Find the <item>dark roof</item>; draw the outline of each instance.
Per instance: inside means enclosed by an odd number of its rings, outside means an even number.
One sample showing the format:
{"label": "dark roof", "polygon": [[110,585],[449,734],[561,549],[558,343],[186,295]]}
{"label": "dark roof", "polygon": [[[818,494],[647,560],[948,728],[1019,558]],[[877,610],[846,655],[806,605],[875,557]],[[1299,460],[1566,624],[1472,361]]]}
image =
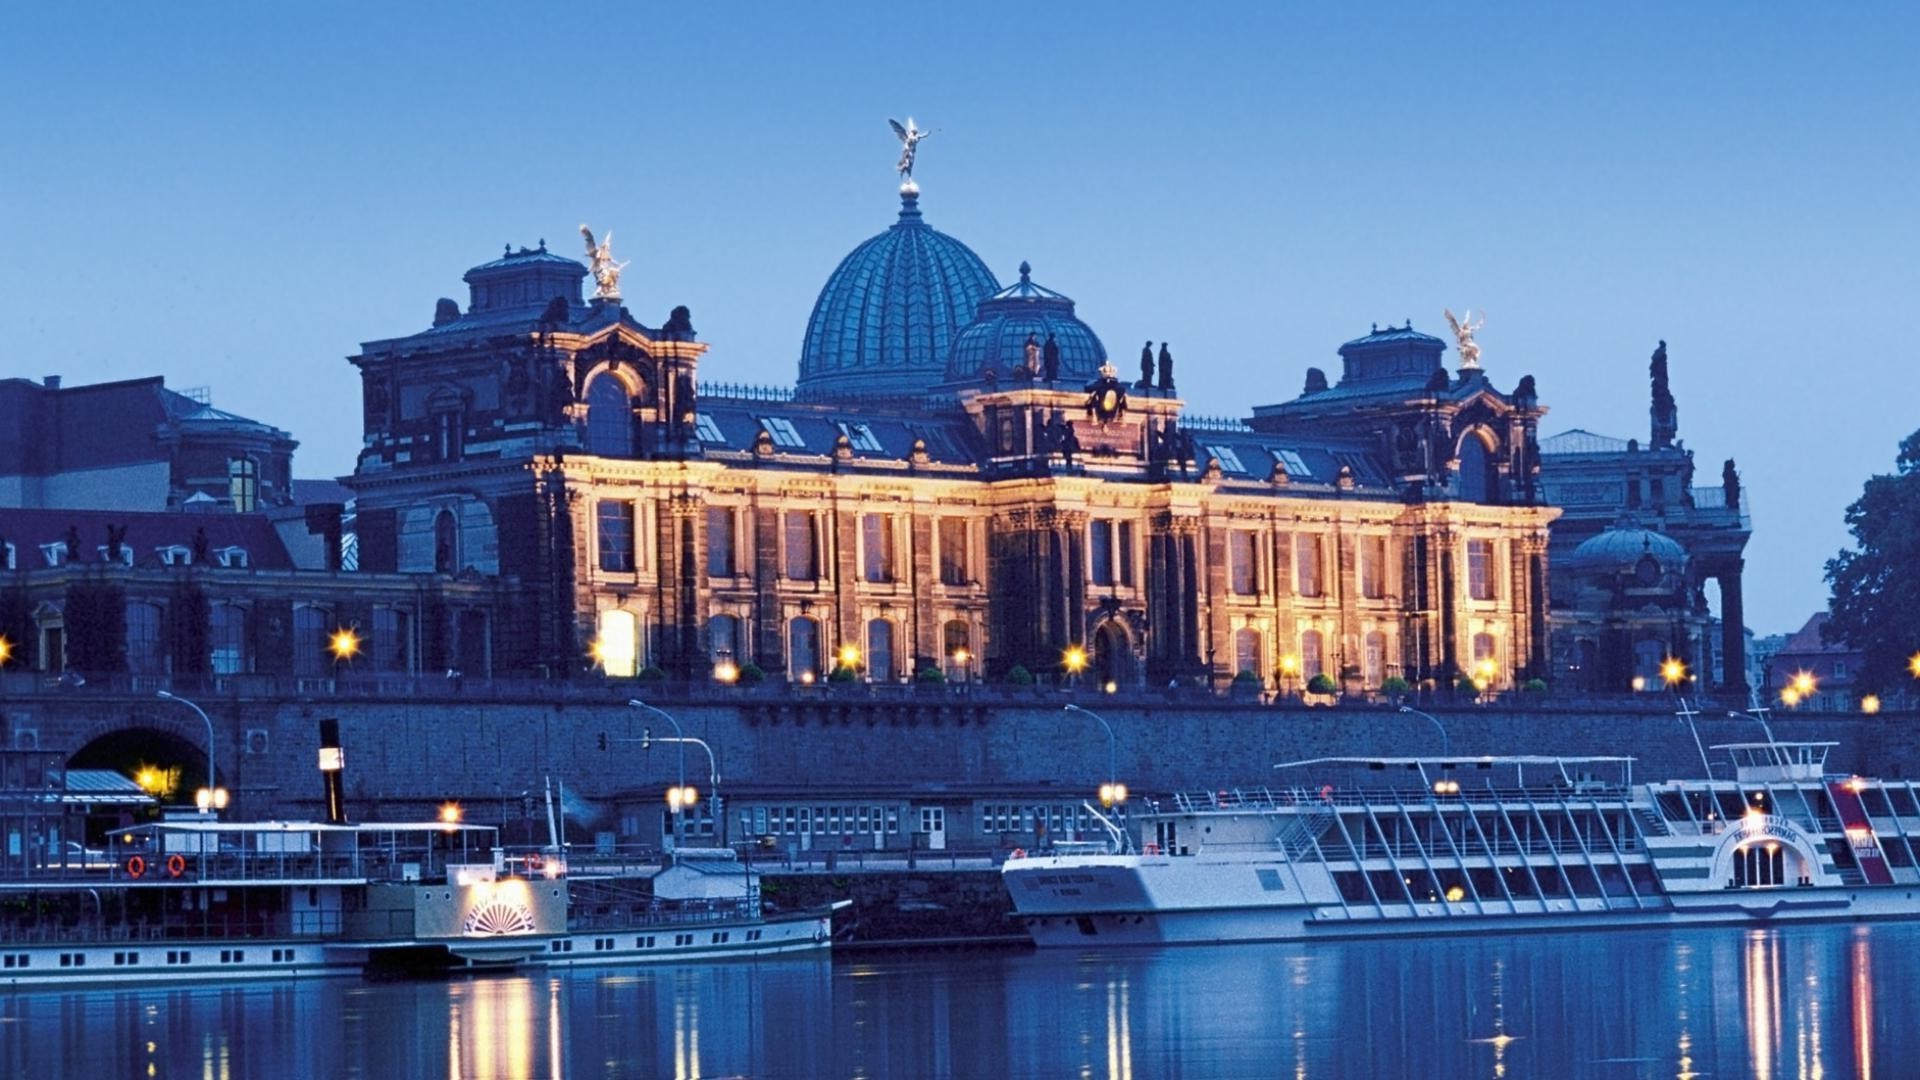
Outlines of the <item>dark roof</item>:
{"label": "dark roof", "polygon": [[1368,444],[1359,441],[1313,440],[1254,432],[1221,432],[1198,429],[1190,431],[1196,446],[1196,460],[1203,469],[1208,458],[1219,460],[1224,477],[1265,482],[1271,479],[1276,462],[1285,462],[1289,483],[1334,485],[1343,465],[1350,468],[1357,487],[1383,489],[1392,488],[1388,467],[1374,455]]}
{"label": "dark roof", "polygon": [[44,475],[164,461],[170,458],[157,437],[171,423],[184,429],[241,428],[284,439],[288,433],[166,388],[160,375],[137,379],[69,387],[50,387],[23,379],[0,380],[0,474]]}
{"label": "dark roof", "polygon": [[[717,431],[721,440],[701,439],[707,450],[751,451],[763,429],[768,431],[779,454],[832,455],[841,435],[847,434],[856,461],[909,461],[916,440],[924,441],[930,462],[952,465],[974,465],[978,459],[971,423],[962,412],[904,414],[829,405],[702,398],[698,409],[705,435]],[[784,420],[801,445],[793,445],[779,422]]]}
{"label": "dark roof", "polygon": [[127,528],[125,543],[133,552],[135,565],[161,565],[156,551],[167,546],[192,547],[196,532],[204,528],[210,552],[234,546],[246,550],[250,567],[271,570],[291,570],[295,567],[271,521],[263,514],[200,513],[0,508],[0,537],[15,547],[19,569],[36,569],[48,566],[39,549],[44,545],[64,542],[70,529],[77,529],[81,543],[77,565],[99,564],[105,561],[99,549],[106,544],[108,525]]}
{"label": "dark roof", "polygon": [[1800,655],[1852,654],[1860,651],[1845,643],[1829,643],[1823,639],[1823,629],[1829,620],[1829,613],[1822,611],[1812,615],[1803,627],[1789,638],[1776,655],[1781,656]]}
{"label": "dark roof", "polygon": [[357,497],[354,491],[334,479],[296,479],[291,480],[291,497],[295,505],[302,506],[319,503],[350,503]]}
{"label": "dark roof", "polygon": [[1554,456],[1623,453],[1627,451],[1628,441],[1587,431],[1583,429],[1572,429],[1540,440],[1540,451],[1543,456]]}
{"label": "dark roof", "polygon": [[1368,335],[1348,341],[1341,346],[1342,351],[1353,348],[1400,343],[1417,343],[1444,347],[1446,343],[1443,339],[1413,330],[1409,319],[1406,326],[1381,329],[1376,326]]}

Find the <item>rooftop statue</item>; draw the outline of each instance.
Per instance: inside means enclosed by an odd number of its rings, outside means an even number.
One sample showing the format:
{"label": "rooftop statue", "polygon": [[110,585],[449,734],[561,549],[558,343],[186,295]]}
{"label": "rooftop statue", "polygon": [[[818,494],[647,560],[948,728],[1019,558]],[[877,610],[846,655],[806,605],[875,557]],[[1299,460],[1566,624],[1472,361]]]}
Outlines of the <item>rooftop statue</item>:
{"label": "rooftop statue", "polygon": [[1471,309],[1466,309],[1462,317],[1456,318],[1450,309],[1443,309],[1446,318],[1456,337],[1458,350],[1461,355],[1461,370],[1474,370],[1479,368],[1480,349],[1473,336],[1484,324],[1484,311],[1478,321],[1473,320]]}
{"label": "rooftop statue", "polygon": [[630,264],[631,260],[615,263],[611,253],[611,231],[597,244],[593,233],[587,225],[583,224],[579,228],[584,239],[589,262],[589,268],[596,282],[595,298],[611,300],[620,299],[619,280],[621,271]]}
{"label": "rooftop statue", "polygon": [[899,121],[890,119],[889,123],[902,144],[903,151],[896,168],[906,182],[912,182],[912,172],[919,142],[930,135],[932,131],[923,131],[917,128],[911,115],[903,126]]}

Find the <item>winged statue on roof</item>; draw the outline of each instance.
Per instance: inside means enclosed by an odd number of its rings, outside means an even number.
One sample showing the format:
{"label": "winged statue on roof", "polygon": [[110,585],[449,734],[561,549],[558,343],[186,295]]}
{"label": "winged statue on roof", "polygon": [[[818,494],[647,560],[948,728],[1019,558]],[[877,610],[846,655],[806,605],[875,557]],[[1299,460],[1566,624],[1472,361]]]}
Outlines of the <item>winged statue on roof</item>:
{"label": "winged statue on roof", "polygon": [[589,260],[589,268],[596,282],[596,298],[615,300],[619,299],[619,279],[621,271],[630,264],[630,260],[615,263],[611,251],[612,234],[610,230],[598,243],[590,228],[584,222],[580,227]]}
{"label": "winged statue on roof", "polygon": [[930,135],[933,131],[919,129],[910,115],[904,126],[898,120],[888,119],[893,131],[902,143],[903,151],[896,169],[905,180],[911,181],[918,143]]}
{"label": "winged statue on roof", "polygon": [[1458,318],[1448,309],[1443,309],[1445,317],[1454,332],[1463,370],[1477,369],[1479,365],[1480,348],[1474,339],[1474,334],[1484,326],[1485,316],[1484,311],[1478,320],[1474,319],[1471,309],[1464,309],[1462,316]]}

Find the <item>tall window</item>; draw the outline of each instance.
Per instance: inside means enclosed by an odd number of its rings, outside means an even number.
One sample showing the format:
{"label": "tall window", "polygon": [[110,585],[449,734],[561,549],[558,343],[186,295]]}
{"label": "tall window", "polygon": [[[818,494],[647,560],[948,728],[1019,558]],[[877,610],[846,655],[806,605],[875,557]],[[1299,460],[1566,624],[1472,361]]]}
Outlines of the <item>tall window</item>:
{"label": "tall window", "polygon": [[1492,634],[1483,632],[1474,635],[1472,639],[1473,671],[1476,676],[1497,676],[1496,639]]}
{"label": "tall window", "polygon": [[594,380],[587,392],[587,448],[593,453],[605,456],[631,457],[633,453],[633,415],[626,388],[613,376],[603,376]]}
{"label": "tall window", "polygon": [[895,562],[893,516],[884,514],[864,514],[862,520],[863,576],[865,581],[878,583],[895,581]]}
{"label": "tall window", "polygon": [[1305,597],[1318,597],[1323,595],[1323,586],[1320,545],[1320,537],[1310,534],[1298,534],[1295,538],[1295,563],[1298,595]]}
{"label": "tall window", "polygon": [[1118,527],[1118,545],[1115,558],[1120,582],[1124,587],[1134,585],[1135,546],[1134,527],[1132,522],[1122,520]]}
{"label": "tall window", "polygon": [[1257,559],[1257,536],[1252,530],[1236,529],[1228,533],[1228,555],[1231,591],[1238,596],[1253,596],[1259,593],[1259,579]]}
{"label": "tall window", "polygon": [[329,673],[331,655],[328,649],[330,633],[332,629],[330,613],[325,609],[309,605],[295,607],[293,615],[293,657],[295,674],[302,676],[322,676]]}
{"label": "tall window", "polygon": [[1257,676],[1261,675],[1263,669],[1261,661],[1261,639],[1259,631],[1251,628],[1243,628],[1235,633],[1235,673],[1251,672]]}
{"label": "tall window", "polygon": [[725,578],[734,576],[737,572],[735,561],[735,513],[730,507],[709,507],[707,511],[707,572],[710,577]]}
{"label": "tall window", "polygon": [[634,548],[634,505],[624,500],[600,500],[596,506],[597,529],[600,570],[612,572],[631,572],[635,569]]}
{"label": "tall window", "polygon": [[1301,668],[1303,678],[1308,679],[1324,673],[1323,641],[1322,634],[1317,630],[1310,629],[1303,632],[1301,654],[1302,663]]}
{"label": "tall window", "polygon": [[1386,635],[1378,630],[1367,633],[1364,640],[1364,678],[1366,686],[1379,687],[1386,677]]}
{"label": "tall window", "polygon": [[819,575],[816,548],[814,516],[811,512],[788,511],[783,515],[785,576],[790,580],[807,581],[815,580]]}
{"label": "tall window", "polygon": [[632,612],[614,609],[601,611],[598,616],[594,654],[607,676],[618,678],[634,677],[638,668],[638,645],[637,620]]}
{"label": "tall window", "polygon": [[1116,583],[1113,562],[1113,523],[1103,519],[1094,519],[1089,524],[1088,534],[1090,579],[1094,584],[1111,586]]}
{"label": "tall window", "polygon": [[940,519],[938,529],[941,583],[950,586],[969,585],[967,539],[967,522],[963,518],[947,517]]}
{"label": "tall window", "polygon": [[458,540],[458,525],[454,514],[449,510],[442,509],[436,516],[434,525],[435,551],[434,563],[436,573],[452,573],[457,569],[459,561]]}
{"label": "tall window", "polygon": [[1495,596],[1493,542],[1487,539],[1471,539],[1467,545],[1468,577],[1470,597],[1475,600],[1493,600]]}
{"label": "tall window", "polygon": [[789,622],[789,676],[797,681],[819,673],[819,623],[810,617],[800,615]]}
{"label": "tall window", "polygon": [[453,461],[461,457],[463,453],[464,419],[462,411],[458,409],[449,409],[435,413],[436,448],[439,461]]}
{"label": "tall window", "polygon": [[366,654],[374,671],[382,672],[409,672],[412,667],[412,653],[408,613],[396,608],[383,607],[373,609],[371,635],[366,647]]}
{"label": "tall window", "polygon": [[1359,568],[1360,586],[1363,597],[1370,599],[1382,599],[1385,595],[1385,587],[1387,552],[1387,538],[1383,536],[1362,536],[1359,540]]}
{"label": "tall window", "polygon": [[127,605],[126,620],[126,643],[128,671],[133,674],[159,674],[165,671],[165,660],[161,647],[161,608],[150,603],[134,602]]}
{"label": "tall window", "polygon": [[875,619],[868,622],[867,637],[867,664],[870,678],[876,681],[891,681],[894,677],[894,661],[893,652],[894,628],[891,621],[884,619]]}
{"label": "tall window", "polygon": [[230,501],[235,512],[253,512],[257,507],[259,478],[257,464],[253,459],[245,457],[230,458],[228,472]]}
{"label": "tall window", "polygon": [[954,619],[945,623],[943,633],[943,646],[946,657],[950,660],[958,659],[963,652],[972,654],[970,627],[965,620]]}
{"label": "tall window", "polygon": [[713,661],[731,660],[735,658],[738,648],[739,620],[731,615],[719,614],[713,616],[709,622],[709,655]]}
{"label": "tall window", "polygon": [[209,623],[212,671],[219,676],[245,673],[250,667],[246,610],[231,604],[217,604],[211,607]]}

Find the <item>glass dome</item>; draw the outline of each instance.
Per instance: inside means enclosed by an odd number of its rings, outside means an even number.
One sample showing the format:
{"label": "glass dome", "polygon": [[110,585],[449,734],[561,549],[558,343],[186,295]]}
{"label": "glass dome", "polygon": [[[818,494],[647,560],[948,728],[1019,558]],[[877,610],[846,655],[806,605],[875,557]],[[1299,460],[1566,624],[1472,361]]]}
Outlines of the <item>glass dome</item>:
{"label": "glass dome", "polygon": [[918,191],[905,190],[898,223],[854,249],[835,270],[821,291],[809,321],[800,362],[797,395],[805,400],[922,395],[943,378],[954,339],[982,301],[1001,287],[983,261],[964,244],[926,225],[917,206]]}
{"label": "glass dome", "polygon": [[1042,345],[1052,334],[1060,351],[1059,380],[1080,385],[1094,380],[1108,357],[1097,335],[1074,315],[1074,303],[1070,298],[1031,282],[1031,266],[1021,263],[1019,282],[979,302],[974,320],[958,335],[946,368],[946,378],[949,383],[976,382],[990,370],[1003,380],[1025,364],[1025,343],[1030,335]]}

